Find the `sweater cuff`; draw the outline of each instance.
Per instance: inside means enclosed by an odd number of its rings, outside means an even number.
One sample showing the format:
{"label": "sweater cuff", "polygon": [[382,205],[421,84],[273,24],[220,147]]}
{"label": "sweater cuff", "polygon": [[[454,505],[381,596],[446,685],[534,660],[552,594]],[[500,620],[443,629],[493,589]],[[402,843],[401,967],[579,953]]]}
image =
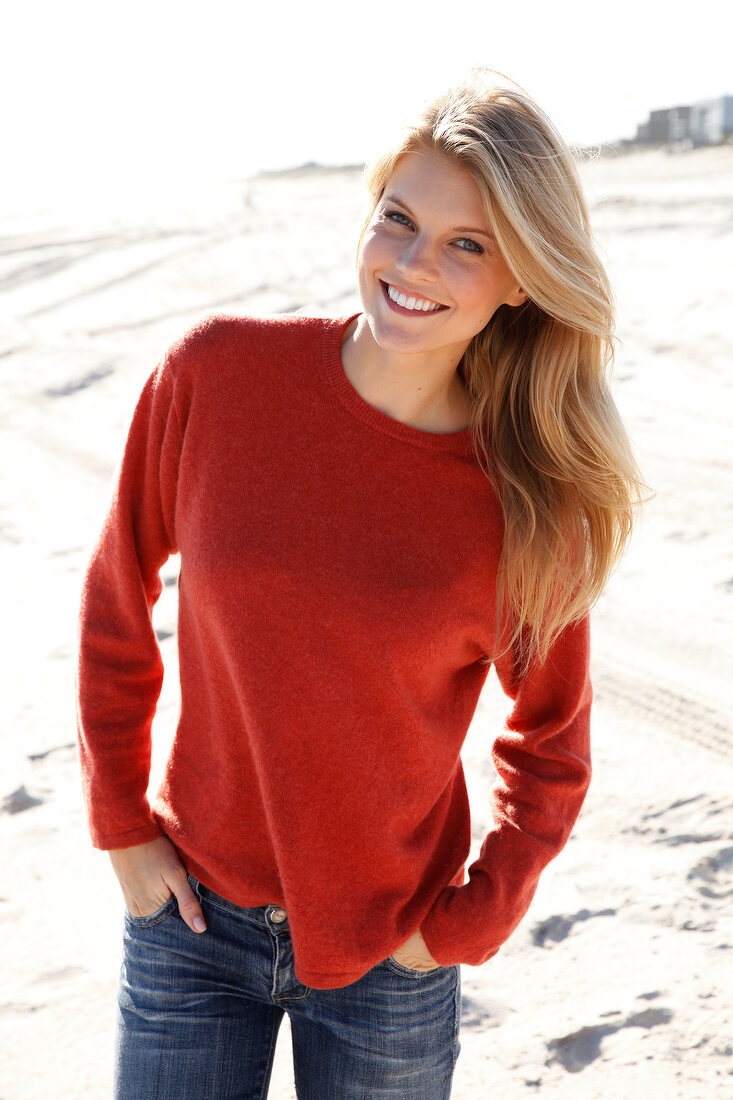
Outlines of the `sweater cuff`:
{"label": "sweater cuff", "polygon": [[95,848],[106,851],[127,848],[142,844],[156,839],[160,836],[164,835],[162,830],[153,820],[136,828],[116,833],[109,833],[98,830],[92,827],[90,829],[92,843]]}
{"label": "sweater cuff", "polygon": [[[469,882],[462,886],[446,886],[437,897],[432,907],[420,925],[420,930],[430,953],[439,964],[445,966],[460,964],[478,966],[495,956],[526,914],[536,890],[539,875],[533,876],[523,883],[518,883],[510,908],[497,899],[488,876],[485,872],[473,873]],[[477,919],[477,914],[485,914],[484,919]]]}

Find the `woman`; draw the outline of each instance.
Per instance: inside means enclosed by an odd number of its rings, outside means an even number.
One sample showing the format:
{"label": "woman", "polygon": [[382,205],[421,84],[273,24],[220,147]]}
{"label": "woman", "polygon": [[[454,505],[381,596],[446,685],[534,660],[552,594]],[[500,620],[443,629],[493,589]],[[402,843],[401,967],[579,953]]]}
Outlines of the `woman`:
{"label": "woman", "polygon": [[[89,567],[82,604],[79,686],[80,753],[94,844],[110,851],[127,906],[118,1036],[117,1097],[260,1097],[266,1095],[278,1025],[290,1015],[298,1097],[448,1097],[458,1049],[460,963],[479,965],[494,955],[526,912],[542,869],[567,841],[589,783],[588,614],[630,532],[637,471],[604,377],[612,349],[613,307],[608,281],[593,248],[588,216],[571,155],[544,114],[520,91],[488,87],[478,79],[440,99],[367,176],[373,206],[357,252],[362,313],[350,319],[212,317],[182,336],[149,379],[135,412],[110,513]],[[151,725],[163,672],[149,613],[160,592],[159,569],[175,551],[182,555],[179,587],[180,719],[162,787],[151,809],[146,800]],[[471,823],[459,752],[491,663],[514,705],[494,747],[493,826],[464,884]]]}

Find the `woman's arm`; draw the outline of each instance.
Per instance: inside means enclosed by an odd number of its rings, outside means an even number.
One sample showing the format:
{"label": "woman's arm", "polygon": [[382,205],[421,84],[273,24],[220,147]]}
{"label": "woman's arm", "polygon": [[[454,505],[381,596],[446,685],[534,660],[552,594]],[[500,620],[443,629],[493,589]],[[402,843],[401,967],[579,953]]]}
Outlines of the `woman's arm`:
{"label": "woman's arm", "polygon": [[194,932],[206,931],[203,914],[173,843],[159,831],[145,796],[149,780],[152,723],[162,682],[163,665],[152,622],[152,609],[161,592],[160,568],[176,549],[175,511],[182,432],[175,404],[175,385],[170,367],[163,362],[147,381],[135,410],[122,459],[113,499],[85,578],[81,605],[78,676],[78,728],[83,782],[93,842],[99,848],[107,849],[124,895],[126,907],[133,916],[145,916],[157,911],[174,893],[181,916]]}
{"label": "woman's arm", "polygon": [[152,622],[152,610],[162,588],[159,571],[170,555],[176,551],[175,506],[181,434],[174,402],[174,380],[164,363],[150,376],[136,406],[108,514],[85,576],[80,611],[77,680],[77,717],[82,779],[93,843],[101,849],[127,848],[155,839],[161,833],[151,814],[146,795],[149,778],[152,722],[162,684],[163,664]]}
{"label": "woman's arm", "polygon": [[503,733],[497,737],[491,753],[498,776],[492,790],[493,828],[485,838],[478,858],[469,869],[469,882],[461,887],[445,887],[420,926],[428,948],[433,957],[445,965],[458,962],[479,965],[494,955],[518,924],[530,905],[541,871],[565,845],[582,805],[591,777],[589,721],[592,694],[589,675],[589,624],[587,618],[563,632],[542,664],[535,664],[521,680],[517,678],[510,654],[495,663],[501,685],[514,702]]}

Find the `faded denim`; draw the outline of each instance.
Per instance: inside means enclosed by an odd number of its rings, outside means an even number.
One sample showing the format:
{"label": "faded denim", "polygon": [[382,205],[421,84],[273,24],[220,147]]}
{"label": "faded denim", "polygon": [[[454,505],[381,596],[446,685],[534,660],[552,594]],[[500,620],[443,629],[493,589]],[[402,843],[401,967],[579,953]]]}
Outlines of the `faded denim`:
{"label": "faded denim", "polygon": [[115,1088],[116,1100],[260,1100],[267,1096],[278,1030],[285,1011],[290,1018],[296,1090],[299,1100],[443,1100],[449,1096],[459,1050],[460,966],[442,967],[429,971],[413,971],[388,958],[347,987],[323,991],[303,986],[295,976],[288,920],[273,921],[276,905],[242,909],[188,877],[199,898],[207,921],[207,932],[197,936],[182,921],[174,897],[150,917],[125,919],[124,957],[120,980]]}

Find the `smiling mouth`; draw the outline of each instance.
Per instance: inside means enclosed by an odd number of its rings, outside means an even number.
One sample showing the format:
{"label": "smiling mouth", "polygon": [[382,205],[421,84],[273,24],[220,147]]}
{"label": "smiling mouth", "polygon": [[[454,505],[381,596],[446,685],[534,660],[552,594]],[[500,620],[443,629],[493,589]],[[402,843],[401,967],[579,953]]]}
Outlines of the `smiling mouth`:
{"label": "smiling mouth", "polygon": [[397,287],[380,280],[385,294],[391,302],[405,310],[417,313],[426,313],[437,312],[446,309],[445,305],[426,298],[411,295]]}

